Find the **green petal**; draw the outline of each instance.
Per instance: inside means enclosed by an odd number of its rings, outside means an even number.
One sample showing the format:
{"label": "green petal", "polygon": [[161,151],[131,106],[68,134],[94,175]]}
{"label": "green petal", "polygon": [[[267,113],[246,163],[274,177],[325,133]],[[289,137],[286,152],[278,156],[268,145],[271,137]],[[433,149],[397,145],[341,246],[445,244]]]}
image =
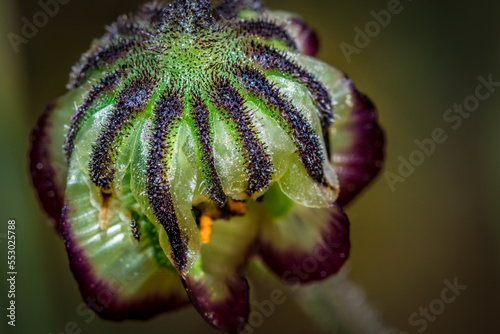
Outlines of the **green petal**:
{"label": "green petal", "polygon": [[[282,191],[288,195],[293,200],[298,203],[308,207],[329,207],[336,199],[338,195],[338,180],[333,168],[326,157],[323,165],[324,171],[329,187],[321,185],[315,182],[308,176],[307,172],[299,160],[296,154],[288,166],[287,171],[279,181]],[[294,104],[312,126],[316,133],[322,133],[318,112],[311,99],[308,90],[303,86],[293,81],[277,76],[270,76],[269,80],[275,84],[277,88],[294,102]],[[328,157],[324,140],[321,135],[319,138],[322,149],[323,156]]]}
{"label": "green petal", "polygon": [[[105,227],[102,222],[103,198],[96,186],[91,182],[88,173],[88,151],[91,141],[81,141],[76,145],[70,167],[65,199],[66,209],[64,216],[64,234],[72,268],[86,302],[104,317],[115,319],[148,317],[165,310],[175,308],[185,304],[186,299],[175,269],[158,246],[158,231],[137,204],[130,191],[130,175],[129,166],[125,165],[123,177],[115,181],[114,191],[107,205],[107,217]],[[81,132],[91,138],[97,134],[95,123],[89,121]],[[136,221],[140,234],[140,241],[136,240],[131,230],[131,220]],[[105,116],[109,110],[104,109],[96,113],[95,119]],[[130,136],[129,141],[135,140],[136,136]],[[124,150],[124,157],[128,156],[128,151]],[[97,298],[97,303],[90,302]],[[117,159],[121,163],[125,160]]]}
{"label": "green petal", "polygon": [[[172,198],[174,203],[175,211],[180,228],[186,235],[188,239],[188,243],[187,262],[184,271],[187,272],[194,263],[198,255],[200,247],[200,243],[198,229],[195,220],[191,211],[194,192],[197,185],[197,176],[199,167],[193,163],[195,154],[194,152],[193,141],[187,124],[183,123],[177,131],[174,143],[173,153],[167,168],[167,175],[170,181]],[[141,208],[152,222],[158,227],[160,243],[165,253],[174,264],[175,262],[172,256],[172,249],[165,229],[156,222],[155,216],[149,204],[149,200],[146,191],[146,164],[149,151],[149,139],[152,135],[151,130],[151,120],[145,120],[136,126],[136,131],[137,135],[135,143],[131,143],[131,147],[134,147],[134,151],[131,156],[132,176],[131,189]]]}
{"label": "green petal", "polygon": [[62,149],[66,134],[65,127],[69,125],[71,116],[75,111],[75,103],[79,102],[84,89],[77,89],[57,99],[48,106],[38,121],[30,137],[31,144],[30,157],[30,171],[33,184],[38,194],[39,199],[43,208],[50,219],[54,228],[59,232],[60,224],[60,219],[63,206],[64,193],[66,186],[65,182],[67,175],[67,163]]}
{"label": "green petal", "polygon": [[347,204],[365,187],[374,179],[382,168],[385,154],[385,135],[379,124],[377,110],[370,100],[363,94],[358,91],[351,80],[340,71],[316,59],[305,56],[298,56],[297,60],[302,66],[306,67],[329,88],[332,100],[334,103],[335,121],[330,128],[330,145],[331,151],[330,160],[338,176],[340,185],[340,193],[337,203],[343,206]]}

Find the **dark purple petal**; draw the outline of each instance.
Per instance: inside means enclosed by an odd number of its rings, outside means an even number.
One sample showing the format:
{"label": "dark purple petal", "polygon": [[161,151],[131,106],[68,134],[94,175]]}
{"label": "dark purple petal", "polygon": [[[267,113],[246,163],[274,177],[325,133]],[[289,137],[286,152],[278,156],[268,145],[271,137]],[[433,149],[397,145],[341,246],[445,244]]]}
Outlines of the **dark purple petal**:
{"label": "dark purple petal", "polygon": [[331,148],[333,155],[333,164],[338,176],[340,184],[340,193],[337,203],[341,206],[345,206],[378,174],[382,167],[385,154],[385,135],[378,122],[377,110],[370,100],[356,89],[352,81],[348,79],[353,98],[353,107],[347,115],[341,116],[348,118],[336,129],[338,133],[346,134],[349,140],[338,144],[333,137]]}
{"label": "dark purple petal", "polygon": [[[61,233],[64,239],[68,254],[70,267],[77,282],[84,302],[100,316],[105,319],[117,321],[129,319],[147,319],[160,313],[177,309],[189,303],[189,301],[174,269],[170,270],[156,267],[147,273],[141,272],[133,272],[128,269],[128,261],[124,261],[121,270],[111,270],[106,276],[98,274],[87,254],[86,249],[78,243],[69,220],[71,210],[67,204],[63,209],[61,221]],[[139,256],[141,251],[146,251],[137,246],[137,250],[132,250],[132,256]],[[138,287],[137,280],[143,281],[144,275],[149,275],[148,279]]]}
{"label": "dark purple petal", "polygon": [[[250,311],[249,298],[249,286],[246,279],[237,275],[235,275],[227,278],[225,282],[210,282],[206,280],[189,277],[184,281],[185,288],[193,305],[209,324],[225,333],[237,333],[244,328],[247,322]],[[219,299],[214,299],[215,294],[219,295]],[[220,298],[221,294],[224,297]]]}
{"label": "dark purple petal", "polygon": [[54,154],[55,144],[53,139],[54,133],[63,129],[58,129],[54,123],[54,115],[57,108],[57,100],[47,107],[37,123],[30,136],[31,147],[29,155],[29,167],[33,185],[37,192],[39,200],[43,208],[50,219],[52,225],[58,232],[60,228],[60,219],[63,205],[64,187],[64,180],[57,177],[57,171]]}
{"label": "dark purple petal", "polygon": [[338,272],[348,258],[350,249],[349,230],[349,221],[346,215],[340,207],[336,205],[329,209],[313,209],[300,206],[296,204],[288,216],[282,219],[266,221],[262,226],[261,235],[260,255],[266,264],[286,283],[304,283],[321,280]]}
{"label": "dark purple petal", "polygon": [[290,24],[289,29],[292,31],[297,43],[298,50],[303,54],[310,56],[315,56],[319,50],[319,39],[317,35],[313,29],[309,26],[301,19],[297,17],[291,17],[289,24]]}

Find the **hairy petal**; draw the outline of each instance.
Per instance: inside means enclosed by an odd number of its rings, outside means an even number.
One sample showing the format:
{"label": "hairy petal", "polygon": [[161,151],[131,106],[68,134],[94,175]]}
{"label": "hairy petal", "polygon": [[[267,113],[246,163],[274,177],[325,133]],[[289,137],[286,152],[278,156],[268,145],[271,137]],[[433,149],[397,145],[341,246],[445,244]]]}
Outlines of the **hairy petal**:
{"label": "hairy petal", "polygon": [[[170,138],[171,152],[177,152],[168,156],[168,165],[164,166],[165,176],[169,181],[170,186],[169,191],[171,198],[171,203],[176,220],[175,224],[180,228],[182,246],[180,252],[174,252],[174,240],[170,240],[166,227],[162,226],[162,222],[158,221],[146,189],[148,181],[146,177],[148,168],[148,158],[150,154],[150,140],[154,135],[152,131],[153,125],[151,120],[145,120],[137,129],[137,137],[131,157],[131,163],[133,167],[131,173],[131,190],[140,207],[143,209],[149,220],[159,227],[159,242],[165,253],[182,275],[188,272],[198,256],[200,245],[200,240],[197,226],[191,211],[193,198],[200,167],[195,164],[194,155],[193,139],[186,124],[182,122],[172,134]],[[184,259],[179,261],[179,256]]]}
{"label": "hairy petal", "polygon": [[294,42],[294,45],[297,51],[308,56],[314,56],[317,54],[320,45],[318,36],[315,32],[304,20],[301,16],[295,13],[279,10],[269,10],[267,9],[263,11],[246,11],[240,14],[240,17],[248,20],[252,19],[253,20],[265,19],[283,28]]}
{"label": "hairy petal", "polygon": [[338,176],[340,184],[340,192],[337,203],[343,207],[347,204],[377,176],[383,165],[385,154],[385,135],[379,124],[377,110],[368,98],[357,90],[352,81],[341,72],[318,60],[304,56],[300,56],[296,59],[301,65],[306,67],[328,87],[334,104],[335,116],[335,121],[330,128],[330,161]]}

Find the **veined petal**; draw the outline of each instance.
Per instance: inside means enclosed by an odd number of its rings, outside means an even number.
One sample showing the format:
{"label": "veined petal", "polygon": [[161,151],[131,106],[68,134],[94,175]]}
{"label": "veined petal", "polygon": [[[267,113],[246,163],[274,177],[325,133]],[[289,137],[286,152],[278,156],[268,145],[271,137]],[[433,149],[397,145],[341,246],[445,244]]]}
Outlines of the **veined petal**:
{"label": "veined petal", "polygon": [[184,280],[186,290],[193,304],[200,314],[214,327],[226,333],[236,333],[244,327],[247,321],[250,310],[249,301],[249,287],[247,281],[241,274],[241,270],[245,267],[248,257],[253,251],[256,239],[258,225],[256,219],[255,211],[251,206],[247,215],[243,217],[234,217],[229,220],[218,219],[213,221],[212,237],[210,243],[202,245],[199,258]]}
{"label": "veined petal", "polygon": [[[189,300],[183,290],[176,271],[173,267],[168,268],[170,263],[166,257],[161,261],[162,250],[156,248],[152,241],[147,242],[145,237],[141,237],[141,244],[135,244],[130,239],[130,232],[125,223],[116,233],[100,235],[100,231],[95,231],[92,237],[87,236],[85,240],[80,241],[80,229],[73,229],[70,219],[81,211],[73,210],[69,203],[63,212],[61,232],[66,244],[71,270],[79,285],[80,292],[85,303],[103,318],[111,320],[140,319],[147,319],[160,313],[176,309],[188,304]],[[88,248],[94,249],[93,254],[89,254]],[[98,259],[93,257],[97,251],[99,255]],[[109,257],[110,261],[105,260]]]}
{"label": "veined petal", "polygon": [[312,209],[292,202],[278,187],[268,190],[272,192],[263,201],[264,209],[261,213],[260,246],[259,251],[261,257],[271,270],[288,283],[298,282],[303,283],[320,280],[338,272],[349,256],[350,247],[349,234],[349,220],[341,208],[335,205],[330,208]]}
{"label": "veined petal", "polygon": [[40,117],[36,125],[31,134],[30,140],[31,144],[29,168],[33,184],[37,192],[42,207],[50,219],[52,225],[58,232],[60,227],[60,219],[63,206],[64,191],[66,186],[65,183],[67,172],[67,164],[65,160],[62,147],[65,139],[65,127],[70,123],[70,117],[75,111],[74,103],[79,100],[83,90],[78,89],[63,96],[51,103]]}
{"label": "veined petal", "polygon": [[382,167],[385,154],[385,135],[378,123],[378,117],[376,108],[366,96],[358,91],[351,80],[338,70],[318,60],[304,56],[298,56],[297,61],[307,68],[329,88],[332,100],[334,104],[335,121],[330,128],[330,161],[334,167],[340,182],[340,193],[336,203],[343,207],[350,202],[378,174]]}
{"label": "veined petal", "polygon": [[[67,250],[71,269],[78,283],[84,301],[103,318],[115,320],[132,319],[145,319],[162,312],[175,309],[187,304],[188,300],[176,271],[159,245],[157,228],[146,217],[128,206],[134,198],[120,198],[113,196],[107,205],[107,225],[105,229],[98,223],[102,218],[102,208],[93,199],[91,184],[86,174],[77,163],[72,163],[66,193],[66,205],[63,211],[61,230]],[[125,180],[122,187],[127,188],[130,186]],[[131,221],[135,225],[136,233],[131,227]]]}

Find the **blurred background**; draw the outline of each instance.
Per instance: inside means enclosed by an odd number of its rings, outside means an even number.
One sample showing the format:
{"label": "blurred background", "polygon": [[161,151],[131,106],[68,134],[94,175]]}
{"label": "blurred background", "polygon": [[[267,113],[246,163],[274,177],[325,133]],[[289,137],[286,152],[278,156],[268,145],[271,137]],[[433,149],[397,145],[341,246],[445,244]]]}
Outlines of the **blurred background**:
{"label": "blurred background", "polygon": [[[367,298],[381,313],[386,324],[408,333],[415,333],[423,327],[410,325],[409,316],[439,298],[447,280],[453,282],[455,278],[468,288],[426,327],[424,333],[499,333],[500,325],[497,317],[500,311],[500,243],[499,198],[500,89],[496,91],[454,129],[442,119],[448,109],[474,95],[481,76],[500,82],[500,2],[484,0],[466,1],[402,0],[400,13],[392,16],[390,23],[372,36],[366,45],[356,44],[354,27],[364,30],[367,23],[374,20],[371,12],[387,9],[389,0],[266,0],[267,7],[300,13],[317,30],[322,42],[318,57],[348,73],[361,90],[367,93],[378,106],[380,119],[388,138],[386,172],[397,174],[401,158],[408,159],[418,148],[414,141],[429,138],[435,129],[442,128],[447,138],[404,181],[391,184],[384,173],[346,209],[352,224],[352,255],[350,261],[350,278],[363,289]],[[10,32],[20,35],[24,16],[30,20],[42,7],[34,0],[1,0],[0,5],[0,191],[1,317],[0,332],[5,333],[158,333],[215,333],[192,308],[159,316],[148,322],[113,323],[95,319],[87,324],[75,311],[81,299],[69,269],[63,243],[50,228],[38,206],[28,178],[27,159],[29,132],[47,104],[65,92],[65,85],[71,67],[88,47],[92,39],[103,34],[105,24],[111,23],[120,14],[134,11],[143,2],[139,0],[72,0],[61,6],[57,14],[16,52],[6,36]],[[5,282],[6,226],[9,218],[17,220],[17,321],[15,329],[5,324],[6,288]],[[284,333],[317,332],[295,303],[290,301],[281,306],[255,333]],[[341,47],[347,44],[358,49],[347,57]],[[76,330],[64,328],[71,320],[79,326]]]}

